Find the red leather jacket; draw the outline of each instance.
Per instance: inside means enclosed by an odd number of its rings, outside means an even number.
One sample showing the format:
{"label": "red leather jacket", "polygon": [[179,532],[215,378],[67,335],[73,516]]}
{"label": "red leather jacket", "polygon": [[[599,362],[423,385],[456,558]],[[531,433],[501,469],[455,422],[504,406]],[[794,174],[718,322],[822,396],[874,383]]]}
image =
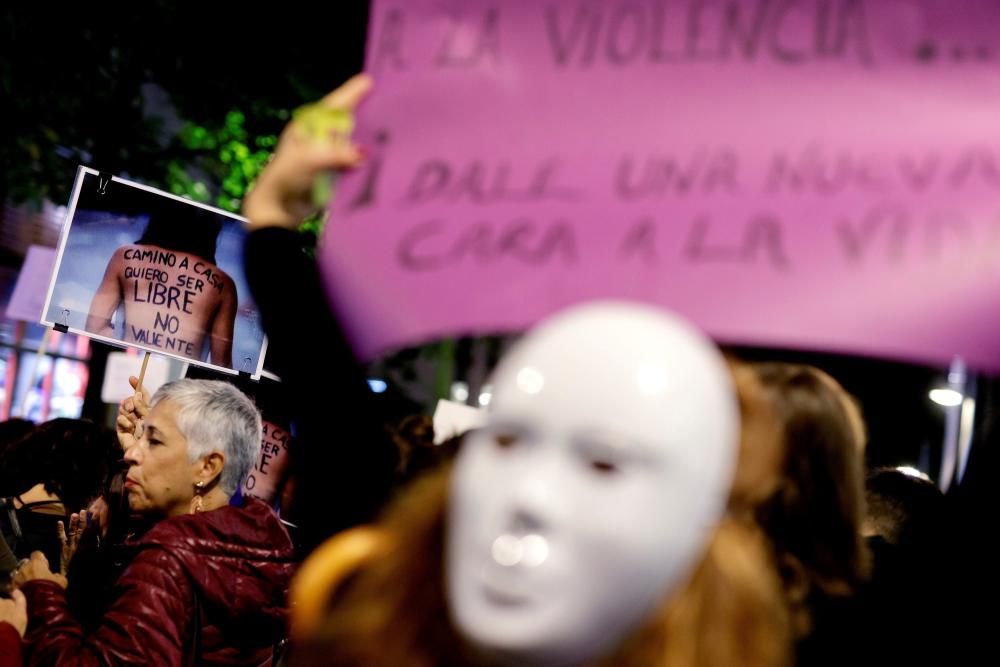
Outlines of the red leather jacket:
{"label": "red leather jacket", "polygon": [[0,622],[0,667],[22,667],[21,648],[21,638],[16,629],[8,623],[4,622]]}
{"label": "red leather jacket", "polygon": [[28,600],[29,623],[26,638],[28,664],[69,666],[133,664],[182,666],[190,663],[195,617],[200,617],[201,628],[194,665],[258,666],[270,657],[273,644],[285,634],[285,598],[293,567],[293,548],[287,533],[273,512],[262,502],[250,499],[244,508],[231,507],[162,520],[132,545],[136,554],[116,584],[113,603],[96,632],[84,637],[78,623],[69,614],[63,589],[52,581],[31,581],[22,588]]}

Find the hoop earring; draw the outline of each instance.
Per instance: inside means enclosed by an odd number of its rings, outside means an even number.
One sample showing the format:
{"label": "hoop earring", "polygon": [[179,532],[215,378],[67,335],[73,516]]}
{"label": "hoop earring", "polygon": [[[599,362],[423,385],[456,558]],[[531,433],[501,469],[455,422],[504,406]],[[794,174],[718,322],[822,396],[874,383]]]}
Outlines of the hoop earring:
{"label": "hoop earring", "polygon": [[195,484],[196,489],[195,494],[192,500],[192,508],[191,513],[194,514],[199,513],[203,511],[203,501],[201,493],[204,482],[199,482]]}

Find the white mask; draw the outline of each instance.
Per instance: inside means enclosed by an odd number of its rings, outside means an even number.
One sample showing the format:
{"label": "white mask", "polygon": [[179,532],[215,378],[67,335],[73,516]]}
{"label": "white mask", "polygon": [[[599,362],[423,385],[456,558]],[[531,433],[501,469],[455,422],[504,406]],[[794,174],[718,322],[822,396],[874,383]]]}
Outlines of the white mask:
{"label": "white mask", "polygon": [[468,643],[490,661],[521,665],[576,665],[607,655],[691,573],[725,507],[738,446],[738,407],[728,369],[715,346],[683,321],[647,306],[599,302],[567,310],[534,329],[501,362],[492,378],[493,394],[487,426],[467,436],[452,475],[446,561],[447,596],[455,626]]}

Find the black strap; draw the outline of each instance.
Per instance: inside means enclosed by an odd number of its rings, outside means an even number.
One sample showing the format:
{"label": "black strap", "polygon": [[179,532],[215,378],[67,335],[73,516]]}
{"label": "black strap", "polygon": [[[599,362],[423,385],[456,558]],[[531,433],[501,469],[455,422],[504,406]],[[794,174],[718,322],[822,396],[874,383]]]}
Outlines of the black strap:
{"label": "black strap", "polygon": [[196,587],[192,587],[194,599],[192,622],[193,626],[187,650],[187,654],[188,658],[186,663],[188,667],[195,667],[198,663],[198,657],[201,646],[201,621],[202,609],[201,598]]}
{"label": "black strap", "polygon": [[16,509],[27,510],[32,510],[35,508],[50,505],[63,505],[62,500],[50,500],[34,501],[26,503],[18,496],[16,499],[21,505]]}

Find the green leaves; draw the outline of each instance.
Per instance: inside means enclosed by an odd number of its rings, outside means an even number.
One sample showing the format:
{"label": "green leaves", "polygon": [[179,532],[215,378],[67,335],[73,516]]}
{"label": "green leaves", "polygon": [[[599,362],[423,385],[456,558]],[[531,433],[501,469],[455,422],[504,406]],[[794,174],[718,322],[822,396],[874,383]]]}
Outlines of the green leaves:
{"label": "green leaves", "polygon": [[6,128],[0,139],[0,200],[15,204],[68,201],[76,167],[83,164],[234,211],[274,150],[279,132],[291,117],[289,109],[316,99],[361,68],[368,3],[351,1],[309,11],[320,12],[318,20],[302,23],[300,10],[271,13],[263,23],[260,15],[221,3],[200,3],[196,9],[169,0],[147,0],[141,3],[65,4],[54,11],[50,3],[0,3],[0,105]]}
{"label": "green leaves", "polygon": [[256,111],[265,117],[254,120],[255,129],[248,128],[248,115],[237,109],[231,109],[215,124],[200,124],[189,121],[183,125],[175,142],[182,151],[182,155],[171,160],[168,165],[166,180],[170,192],[202,202],[211,202],[224,210],[238,212],[249,188],[266,165],[277,142],[277,131],[281,125],[281,110],[262,109],[259,105],[254,105]]}

